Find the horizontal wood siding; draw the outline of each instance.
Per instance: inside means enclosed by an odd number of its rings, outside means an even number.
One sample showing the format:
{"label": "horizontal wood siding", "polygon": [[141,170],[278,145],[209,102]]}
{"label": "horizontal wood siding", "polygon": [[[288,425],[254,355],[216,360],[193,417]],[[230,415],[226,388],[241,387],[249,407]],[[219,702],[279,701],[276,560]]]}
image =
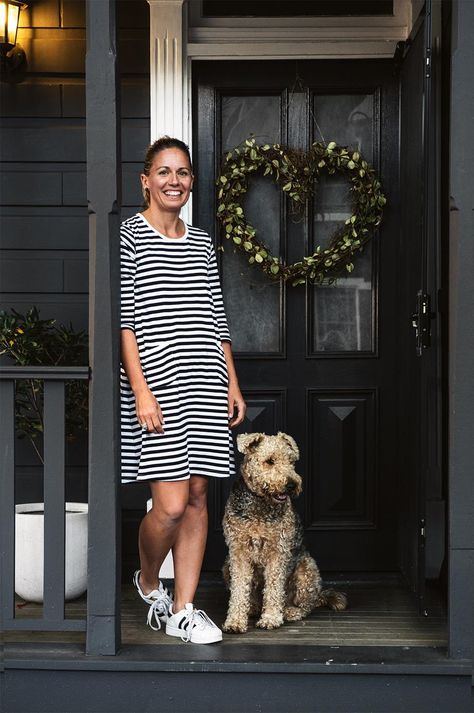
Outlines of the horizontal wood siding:
{"label": "horizontal wood siding", "polygon": [[[42,319],[53,318],[76,329],[88,330],[88,226],[86,184],[85,78],[85,6],[83,0],[43,0],[22,11],[18,42],[27,53],[28,72],[22,82],[0,85],[0,308],[25,312],[35,304]],[[150,132],[149,85],[149,7],[146,0],[118,1],[119,39],[122,103],[122,156],[124,213],[131,214],[142,204],[139,175]],[[18,445],[17,468],[17,502],[40,500],[42,495],[41,469],[32,448],[23,440]],[[80,443],[68,446],[67,499],[86,499],[87,442],[84,438]],[[0,363],[10,363],[5,357],[0,357]]]}

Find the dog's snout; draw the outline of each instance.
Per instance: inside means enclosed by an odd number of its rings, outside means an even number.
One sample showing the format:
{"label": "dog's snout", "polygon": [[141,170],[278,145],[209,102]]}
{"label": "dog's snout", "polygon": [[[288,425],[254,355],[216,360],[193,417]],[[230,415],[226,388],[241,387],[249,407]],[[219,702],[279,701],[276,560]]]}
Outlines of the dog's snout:
{"label": "dog's snout", "polygon": [[287,486],[286,487],[288,492],[293,492],[296,488],[296,483],[292,480],[290,480],[287,484]]}

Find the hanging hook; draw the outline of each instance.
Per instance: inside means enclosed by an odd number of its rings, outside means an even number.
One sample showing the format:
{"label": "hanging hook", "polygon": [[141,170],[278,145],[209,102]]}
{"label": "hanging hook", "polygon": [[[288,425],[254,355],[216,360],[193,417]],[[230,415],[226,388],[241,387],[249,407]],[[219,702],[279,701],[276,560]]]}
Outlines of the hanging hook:
{"label": "hanging hook", "polygon": [[[298,61],[296,58],[295,63],[295,79],[289,93],[289,97],[287,107],[287,111],[288,111],[294,96],[297,91],[304,93],[308,93],[309,87],[305,86],[303,79],[299,74],[298,69]],[[311,96],[308,96],[310,117],[313,120],[323,144],[326,145],[326,141],[318,122],[312,107]]]}

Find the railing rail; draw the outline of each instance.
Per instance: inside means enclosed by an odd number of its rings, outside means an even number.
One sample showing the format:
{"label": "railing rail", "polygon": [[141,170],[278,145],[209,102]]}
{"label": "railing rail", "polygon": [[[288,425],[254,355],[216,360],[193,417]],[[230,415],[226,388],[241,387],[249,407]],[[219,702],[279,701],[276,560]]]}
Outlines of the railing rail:
{"label": "railing rail", "polygon": [[[86,366],[58,367],[34,367],[0,366],[0,546],[0,609],[3,630],[16,630],[65,631],[86,629],[86,619],[65,618],[65,380],[90,380],[90,369]],[[15,381],[21,379],[35,379],[44,380],[44,598],[41,618],[23,616],[15,617]]]}

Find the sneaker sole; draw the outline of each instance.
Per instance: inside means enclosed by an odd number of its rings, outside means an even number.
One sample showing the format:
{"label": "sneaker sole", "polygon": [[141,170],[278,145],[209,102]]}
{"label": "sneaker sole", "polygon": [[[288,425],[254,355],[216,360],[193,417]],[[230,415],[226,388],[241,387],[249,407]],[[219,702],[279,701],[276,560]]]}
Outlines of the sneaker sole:
{"label": "sneaker sole", "polygon": [[[222,631],[210,638],[206,638],[205,640],[197,640],[191,636],[189,643],[205,644],[210,643],[214,643],[222,641]],[[184,630],[177,627],[167,625],[165,630],[166,634],[172,636],[181,638],[186,632]]]}

